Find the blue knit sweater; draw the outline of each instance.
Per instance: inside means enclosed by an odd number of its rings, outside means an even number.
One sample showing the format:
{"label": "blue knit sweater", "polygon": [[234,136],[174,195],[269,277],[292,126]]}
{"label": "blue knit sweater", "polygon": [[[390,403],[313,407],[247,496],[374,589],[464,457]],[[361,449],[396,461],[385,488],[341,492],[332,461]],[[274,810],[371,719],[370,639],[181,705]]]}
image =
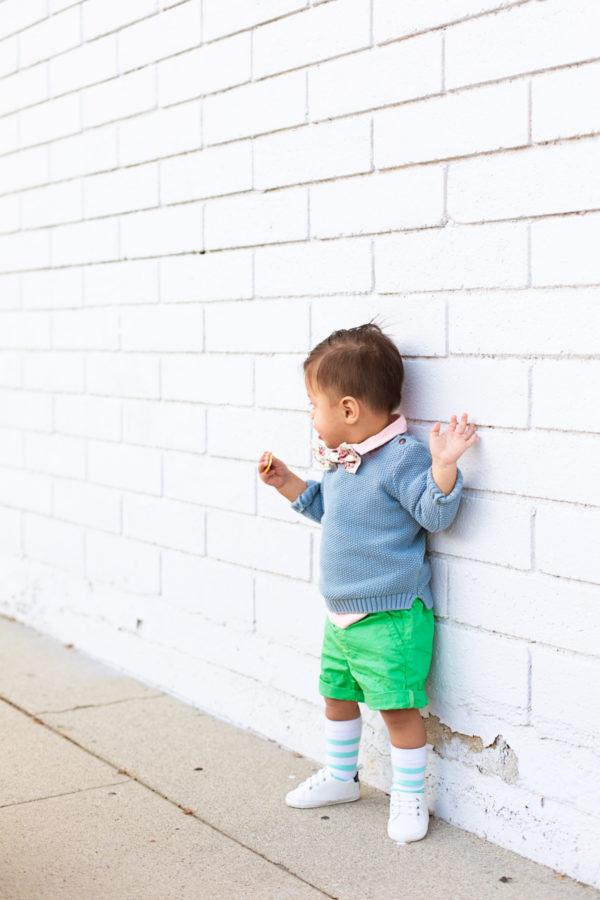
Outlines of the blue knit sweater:
{"label": "blue knit sweater", "polygon": [[433,605],[430,587],[430,566],[426,556],[426,532],[438,532],[450,525],[458,510],[462,487],[462,476],[459,470],[455,486],[449,496],[441,492],[433,480],[430,451],[413,437],[404,435],[364,455],[356,474],[349,473],[340,465],[324,474],[321,482],[309,481],[307,489],[291,504],[294,509],[322,525],[320,588],[329,610],[336,612],[369,612],[410,608],[415,597],[420,597],[428,609]]}

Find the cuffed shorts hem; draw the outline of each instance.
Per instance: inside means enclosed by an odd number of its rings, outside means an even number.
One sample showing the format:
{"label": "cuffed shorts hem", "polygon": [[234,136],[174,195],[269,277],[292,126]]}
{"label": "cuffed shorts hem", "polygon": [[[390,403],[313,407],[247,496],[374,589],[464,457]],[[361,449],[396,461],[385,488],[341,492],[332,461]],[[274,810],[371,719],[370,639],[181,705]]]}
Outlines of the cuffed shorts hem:
{"label": "cuffed shorts hem", "polygon": [[413,691],[409,690],[397,692],[365,693],[360,691],[329,684],[320,678],[319,683],[319,692],[322,696],[327,698],[347,701],[364,702],[371,710],[382,710],[412,708],[423,708],[428,705],[428,699],[425,691]]}
{"label": "cuffed shorts hem", "polygon": [[353,690],[352,688],[328,684],[320,678],[319,683],[319,693],[324,697],[334,699],[361,702],[366,702],[363,692],[359,690]]}

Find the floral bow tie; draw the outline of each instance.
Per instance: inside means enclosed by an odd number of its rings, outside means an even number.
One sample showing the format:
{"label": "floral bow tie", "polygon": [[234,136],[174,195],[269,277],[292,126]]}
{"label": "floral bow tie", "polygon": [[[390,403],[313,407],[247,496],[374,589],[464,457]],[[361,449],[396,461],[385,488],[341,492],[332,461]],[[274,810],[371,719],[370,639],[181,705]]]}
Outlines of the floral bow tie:
{"label": "floral bow tie", "polygon": [[361,464],[361,456],[353,449],[351,445],[345,442],[341,444],[335,449],[330,449],[320,440],[313,441],[313,455],[317,462],[326,470],[333,470],[337,464],[342,465],[345,470],[354,475]]}

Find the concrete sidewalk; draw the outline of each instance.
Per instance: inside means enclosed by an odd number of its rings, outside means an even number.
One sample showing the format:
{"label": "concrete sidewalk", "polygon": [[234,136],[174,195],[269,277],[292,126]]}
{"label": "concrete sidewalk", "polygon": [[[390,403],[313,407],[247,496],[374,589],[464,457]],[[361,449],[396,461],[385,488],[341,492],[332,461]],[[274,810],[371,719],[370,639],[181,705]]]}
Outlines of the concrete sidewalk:
{"label": "concrete sidewalk", "polygon": [[0,712],[2,733],[0,771],[0,897],[4,900],[173,900],[216,898],[227,900],[334,897],[343,900],[383,900],[405,898],[476,900],[490,896],[544,900],[600,897],[599,893],[434,818],[426,841],[398,848],[386,835],[388,797],[374,789],[364,788],[361,802],[318,810],[295,810],[285,807],[283,793],[315,769],[315,765],[271,743],[223,723],[183,703],[122,675],[24,626],[0,617]]}

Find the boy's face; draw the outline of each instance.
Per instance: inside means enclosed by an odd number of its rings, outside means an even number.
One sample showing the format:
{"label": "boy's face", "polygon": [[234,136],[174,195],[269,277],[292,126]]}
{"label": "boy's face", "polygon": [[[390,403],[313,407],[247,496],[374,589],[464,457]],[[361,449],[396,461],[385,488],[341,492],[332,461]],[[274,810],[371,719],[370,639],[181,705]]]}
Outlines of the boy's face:
{"label": "boy's face", "polygon": [[306,380],[306,389],[311,405],[310,413],[314,428],[319,436],[325,443],[328,448],[335,449],[345,441],[349,441],[350,437],[342,404],[338,401],[332,401],[330,397]]}

